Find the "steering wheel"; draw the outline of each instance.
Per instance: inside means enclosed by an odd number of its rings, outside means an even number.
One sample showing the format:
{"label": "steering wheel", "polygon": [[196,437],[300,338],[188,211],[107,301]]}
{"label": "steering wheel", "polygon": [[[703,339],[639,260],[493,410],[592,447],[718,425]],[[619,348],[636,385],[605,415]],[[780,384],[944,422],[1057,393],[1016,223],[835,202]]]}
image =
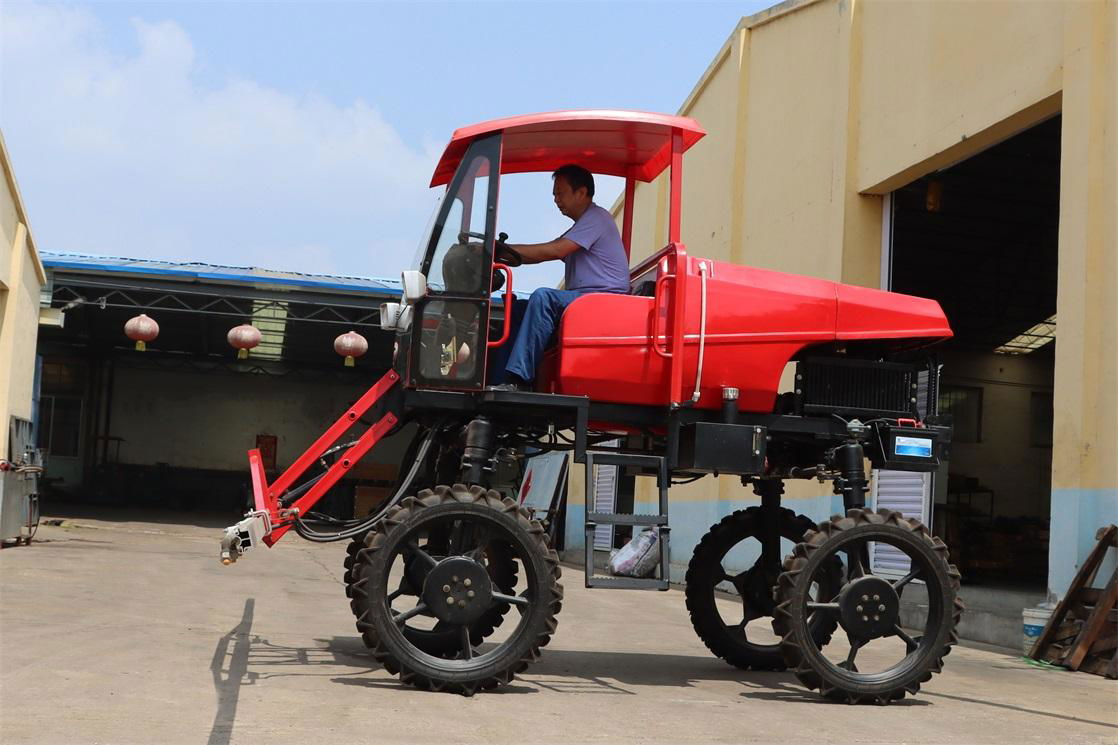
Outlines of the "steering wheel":
{"label": "steering wheel", "polygon": [[501,232],[495,244],[495,260],[510,267],[517,267],[523,265],[523,257],[518,253],[509,247],[506,242],[508,238],[507,233]]}

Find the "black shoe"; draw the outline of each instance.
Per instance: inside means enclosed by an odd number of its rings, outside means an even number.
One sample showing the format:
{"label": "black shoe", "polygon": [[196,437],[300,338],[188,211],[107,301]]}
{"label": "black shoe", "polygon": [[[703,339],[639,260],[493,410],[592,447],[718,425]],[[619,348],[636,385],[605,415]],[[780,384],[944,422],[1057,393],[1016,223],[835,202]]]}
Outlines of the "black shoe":
{"label": "black shoe", "polygon": [[488,386],[485,390],[503,392],[518,392],[522,390],[518,383],[510,382],[506,382],[498,385]]}

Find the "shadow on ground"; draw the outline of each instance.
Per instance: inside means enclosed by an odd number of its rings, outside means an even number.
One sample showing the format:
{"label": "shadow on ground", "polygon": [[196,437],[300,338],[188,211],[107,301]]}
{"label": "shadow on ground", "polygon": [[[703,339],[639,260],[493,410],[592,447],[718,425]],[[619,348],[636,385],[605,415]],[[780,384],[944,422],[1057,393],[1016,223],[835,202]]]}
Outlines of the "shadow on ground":
{"label": "shadow on ground", "polygon": [[92,502],[60,501],[55,499],[44,501],[41,511],[43,521],[60,519],[71,520],[94,520],[100,523],[147,523],[163,525],[188,525],[206,528],[222,529],[240,520],[244,516],[236,510],[223,511],[179,510],[168,508],[136,507],[118,506]]}
{"label": "shadow on ground", "polygon": [[[542,690],[583,695],[639,695],[633,688],[644,686],[690,687],[705,681],[732,681],[746,688],[739,696],[754,701],[840,705],[804,688],[790,672],[740,671],[712,657],[649,653],[544,649],[541,660],[511,684],[484,695],[511,695],[536,693]],[[338,684],[388,690],[407,688],[394,677],[388,677],[372,658],[359,636],[341,636],[316,640],[317,646],[303,647],[277,645],[251,633],[254,599],[247,599],[241,623],[219,640],[211,666],[219,702],[208,745],[227,745],[231,738],[240,688],[280,676],[323,676]],[[895,708],[935,706],[936,699],[949,699],[1001,711],[1010,710],[1043,718],[1066,720],[1117,730],[1116,724],[1073,717],[1064,714],[1020,707],[973,696],[964,697],[923,690],[916,699],[909,697],[890,705]]]}

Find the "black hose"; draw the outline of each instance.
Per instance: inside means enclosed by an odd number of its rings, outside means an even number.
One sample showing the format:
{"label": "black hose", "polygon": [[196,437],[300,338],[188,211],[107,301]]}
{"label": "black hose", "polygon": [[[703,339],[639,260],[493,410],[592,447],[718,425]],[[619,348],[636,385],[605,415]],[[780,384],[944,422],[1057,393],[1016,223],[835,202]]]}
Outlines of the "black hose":
{"label": "black hose", "polygon": [[327,471],[325,471],[309,479],[298,487],[289,491],[281,498],[280,502],[283,507],[288,507],[322,478],[326,475]]}
{"label": "black hose", "polygon": [[671,483],[673,485],[682,485],[692,483],[704,477],[707,474],[699,474],[686,479],[676,480],[672,480]]}
{"label": "black hose", "polygon": [[[336,533],[321,533],[313,530],[305,520],[295,518],[292,524],[295,530],[300,536],[309,541],[323,543],[350,539],[369,530],[392,508],[406,495],[426,458],[430,447],[441,428],[441,423],[432,427],[421,445],[409,471],[393,496],[374,514],[362,519],[350,521],[339,521],[348,526]],[[308,522],[320,522],[315,519]]]}

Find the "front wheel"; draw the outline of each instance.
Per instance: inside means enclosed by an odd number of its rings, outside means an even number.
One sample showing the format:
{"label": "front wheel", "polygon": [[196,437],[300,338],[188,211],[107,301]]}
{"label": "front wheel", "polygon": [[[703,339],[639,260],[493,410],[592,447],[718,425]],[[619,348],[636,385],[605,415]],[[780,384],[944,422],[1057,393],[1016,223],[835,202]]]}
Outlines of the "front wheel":
{"label": "front wheel", "polygon": [[[918,692],[920,685],[942,670],[943,660],[957,640],[956,627],[964,608],[958,597],[959,573],[947,560],[947,548],[939,538],[931,536],[925,526],[894,511],[850,509],[846,517],[836,516],[809,532],[784,563],[777,590],[774,627],[782,637],[781,651],[788,666],[809,689],[818,689],[825,697],[849,703],[870,702],[884,704]],[[838,595],[828,602],[814,599],[809,591],[815,581],[827,571],[828,564],[841,555],[846,556],[846,579]],[[821,614],[834,618],[845,632],[846,644],[832,641],[825,653],[812,637],[810,619]],[[894,577],[871,573],[868,560],[871,551],[885,551],[893,564],[903,567]],[[902,616],[901,597],[904,590],[917,591],[912,582],[919,579],[925,596]]]}
{"label": "front wheel", "polygon": [[[391,510],[366,537],[365,547],[356,554],[352,572],[362,583],[362,598],[352,598],[363,640],[386,669],[417,688],[470,694],[506,683],[538,657],[554,632],[562,598],[558,557],[541,526],[511,499],[503,498],[496,491],[456,484],[423,491]],[[407,628],[412,619],[425,619],[457,641],[452,654],[431,654]],[[495,610],[505,612],[515,608],[516,626],[478,646],[474,629]],[[485,557],[497,553],[518,564],[516,588],[495,583]],[[417,593],[408,597],[393,589],[410,574]]]}

